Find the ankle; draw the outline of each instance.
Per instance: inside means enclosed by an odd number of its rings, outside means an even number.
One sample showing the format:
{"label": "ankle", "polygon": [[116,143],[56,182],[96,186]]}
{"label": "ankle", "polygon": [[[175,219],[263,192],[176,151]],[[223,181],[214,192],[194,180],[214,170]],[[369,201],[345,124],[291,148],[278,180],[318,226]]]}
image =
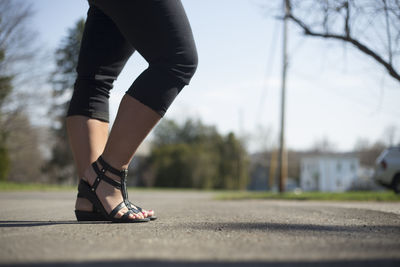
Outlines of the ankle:
{"label": "ankle", "polygon": [[[86,169],[82,178],[82,179],[86,181],[90,184],[93,184],[95,180],[98,176],[99,175],[95,172],[101,172],[102,173],[107,177],[118,182],[122,182],[121,181],[124,176],[124,171],[122,171],[114,167],[105,160],[105,159],[101,157],[93,163]],[[97,171],[95,169],[95,167],[96,165],[97,167]],[[95,166],[94,167],[93,164],[95,164]]]}
{"label": "ankle", "polygon": [[80,178],[83,180],[89,183],[89,184],[93,184],[94,180],[95,180],[97,175],[96,174],[93,169],[92,165],[89,165],[84,172],[82,177]]}
{"label": "ankle", "polygon": [[127,169],[129,165],[129,162],[127,163],[120,160],[117,157],[109,155],[106,150],[104,152],[100,157],[109,165],[113,168],[119,171],[121,171]]}
{"label": "ankle", "polygon": [[105,172],[106,175],[115,180],[120,180],[125,178],[127,174],[127,168],[125,168],[122,164],[122,168],[120,164],[115,165],[102,155],[98,158],[97,163],[97,165],[102,172]]}

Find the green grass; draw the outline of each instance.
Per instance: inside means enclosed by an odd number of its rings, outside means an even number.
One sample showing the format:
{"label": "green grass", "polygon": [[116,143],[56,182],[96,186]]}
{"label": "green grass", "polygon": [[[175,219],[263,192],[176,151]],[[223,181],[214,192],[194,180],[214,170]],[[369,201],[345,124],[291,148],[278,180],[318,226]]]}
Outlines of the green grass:
{"label": "green grass", "polygon": [[[216,194],[215,199],[220,200],[233,200],[256,199],[295,200],[337,201],[375,201],[396,202],[400,202],[400,195],[396,195],[391,191],[381,191],[377,192],[371,191],[359,191],[339,193],[313,192],[291,193],[286,193],[282,194],[270,192],[229,191],[217,190],[206,190],[179,188],[143,188],[129,187],[129,190],[140,191],[172,191],[195,192],[212,192]],[[0,192],[5,191],[67,191],[76,190],[76,186],[33,183],[24,183],[6,182],[0,181]]]}
{"label": "green grass", "polygon": [[[34,183],[24,183],[8,182],[0,181],[0,192],[3,191],[61,191],[76,190],[77,186],[75,185],[58,185],[54,184]],[[189,188],[168,188],[152,187],[148,188],[142,187],[134,187],[128,186],[128,189],[134,191],[172,191],[193,192],[197,192],[201,191],[208,192],[214,192],[214,190],[204,190]],[[222,192],[219,189],[218,192]]]}
{"label": "green grass", "polygon": [[73,190],[77,188],[75,186],[63,185],[46,184],[34,183],[24,183],[8,182],[0,181],[0,191],[54,191]]}
{"label": "green grass", "polygon": [[377,192],[373,191],[354,191],[352,192],[337,193],[317,192],[287,193],[282,194],[270,192],[233,192],[221,193],[216,196],[216,199],[221,200],[234,200],[255,199],[259,199],[292,200],[306,200],[329,201],[376,201],[395,202],[400,201],[400,196],[391,191],[381,191]]}

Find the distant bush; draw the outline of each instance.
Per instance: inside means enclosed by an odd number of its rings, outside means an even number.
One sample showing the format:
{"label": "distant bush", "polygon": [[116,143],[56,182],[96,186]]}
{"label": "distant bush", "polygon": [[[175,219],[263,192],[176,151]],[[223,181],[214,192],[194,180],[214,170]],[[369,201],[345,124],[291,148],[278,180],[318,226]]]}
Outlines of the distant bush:
{"label": "distant bush", "polygon": [[248,182],[248,165],[247,154],[240,140],[238,140],[232,132],[225,136],[220,135],[214,127],[205,125],[200,121],[187,120],[183,125],[179,125],[171,120],[165,120],[155,129],[155,136],[154,145],[150,155],[146,162],[146,173],[151,174],[144,178],[149,180],[142,183],[151,186],[164,187],[232,189],[245,189]]}
{"label": "distant bush", "polygon": [[0,143],[0,181],[6,181],[10,166],[10,161],[8,155],[7,150],[4,145],[1,145]]}

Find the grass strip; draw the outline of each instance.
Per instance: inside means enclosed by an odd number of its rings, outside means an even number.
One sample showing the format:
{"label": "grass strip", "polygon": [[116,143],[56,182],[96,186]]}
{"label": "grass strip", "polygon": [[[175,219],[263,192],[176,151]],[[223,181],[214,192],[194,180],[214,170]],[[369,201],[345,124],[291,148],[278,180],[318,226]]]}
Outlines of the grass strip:
{"label": "grass strip", "polygon": [[[295,193],[291,192],[282,194],[273,192],[261,192],[239,191],[204,190],[183,188],[145,188],[129,187],[128,190],[141,191],[164,191],[201,192],[212,192],[216,193],[215,199],[220,200],[234,200],[257,199],[284,200],[299,200],[338,201],[371,201],[394,202],[400,202],[400,195],[397,195],[391,191],[358,191],[338,193],[322,192],[307,192]],[[0,181],[0,191],[65,191],[76,190],[76,185],[60,185],[36,183],[21,183]]]}
{"label": "grass strip", "polygon": [[[10,182],[0,181],[0,192],[3,191],[55,191],[76,190],[78,185],[59,185],[55,184],[35,183],[24,183]],[[190,188],[171,188],[149,187],[138,187],[128,186],[128,190],[137,191],[142,191],[146,192],[147,191],[151,192],[160,191],[169,192],[167,191],[190,192],[202,192],[200,191],[209,192],[213,192],[216,190],[205,190]],[[219,189],[218,192],[222,192]]]}
{"label": "grass strip", "polygon": [[45,184],[41,183],[26,183],[8,182],[0,181],[0,191],[55,191],[76,190],[76,186],[66,185]]}
{"label": "grass strip", "polygon": [[324,192],[320,192],[282,193],[283,194],[272,192],[235,192],[221,193],[214,197],[218,200],[234,200],[257,199],[284,200],[300,200],[337,201],[370,201],[393,202],[400,202],[400,196],[391,191],[353,191],[349,192],[338,193]]}

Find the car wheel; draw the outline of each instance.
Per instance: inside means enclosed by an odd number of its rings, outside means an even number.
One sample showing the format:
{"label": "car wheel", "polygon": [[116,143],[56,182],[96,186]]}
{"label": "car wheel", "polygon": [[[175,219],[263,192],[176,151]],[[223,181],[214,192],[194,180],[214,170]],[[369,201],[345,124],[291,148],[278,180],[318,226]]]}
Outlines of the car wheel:
{"label": "car wheel", "polygon": [[393,189],[396,194],[400,194],[400,174],[396,174],[393,179],[392,186]]}

